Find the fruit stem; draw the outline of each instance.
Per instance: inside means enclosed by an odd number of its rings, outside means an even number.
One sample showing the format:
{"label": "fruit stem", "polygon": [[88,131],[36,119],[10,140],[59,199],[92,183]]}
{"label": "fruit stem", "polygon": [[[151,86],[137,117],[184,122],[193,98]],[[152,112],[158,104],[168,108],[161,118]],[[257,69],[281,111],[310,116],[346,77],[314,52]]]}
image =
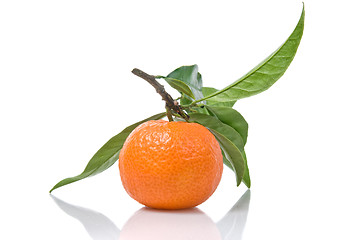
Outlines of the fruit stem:
{"label": "fruit stem", "polygon": [[164,86],[159,83],[155,78],[155,76],[151,75],[148,74],[139,69],[135,68],[132,71],[133,74],[145,80],[153,86],[156,90],[156,91],[162,98],[166,103],[166,110],[169,121],[173,120],[171,113],[171,110],[178,114],[188,122],[189,116],[184,112],[182,108],[178,103],[178,102],[173,99],[170,94],[168,94],[165,90]]}
{"label": "fruit stem", "polygon": [[170,123],[171,121],[172,123],[173,119],[172,115],[171,110],[167,105],[167,103],[165,109],[166,107],[166,114],[169,121]]}

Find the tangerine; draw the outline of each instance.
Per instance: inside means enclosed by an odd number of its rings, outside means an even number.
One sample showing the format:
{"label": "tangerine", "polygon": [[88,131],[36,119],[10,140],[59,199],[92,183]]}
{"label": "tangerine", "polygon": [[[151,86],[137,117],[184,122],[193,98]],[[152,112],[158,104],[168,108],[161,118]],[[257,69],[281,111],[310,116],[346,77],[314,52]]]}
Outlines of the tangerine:
{"label": "tangerine", "polygon": [[119,166],[122,183],[126,191],[133,199],[146,206],[159,209],[183,209],[197,206],[207,200],[215,191],[220,181],[223,170],[223,160],[221,150],[219,144],[213,135],[208,129],[201,125],[196,123],[178,122],[170,122],[162,120],[151,120],[140,125],[131,132],[124,144],[119,156]]}

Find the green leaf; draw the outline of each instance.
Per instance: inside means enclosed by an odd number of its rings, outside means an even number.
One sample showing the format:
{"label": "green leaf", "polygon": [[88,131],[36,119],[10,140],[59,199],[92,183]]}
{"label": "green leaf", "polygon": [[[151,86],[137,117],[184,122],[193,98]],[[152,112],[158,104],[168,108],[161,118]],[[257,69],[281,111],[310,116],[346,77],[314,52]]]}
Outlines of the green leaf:
{"label": "green leaf", "polygon": [[208,128],[215,135],[221,146],[222,151],[225,153],[224,163],[231,168],[235,172],[238,186],[242,180],[244,174],[245,168],[245,160],[243,155],[244,151],[244,146],[242,138],[238,132],[230,126],[223,123],[218,119],[216,117],[204,114],[198,113],[190,113],[190,121],[196,122]]}
{"label": "green leaf", "polygon": [[[249,189],[251,186],[251,182],[249,174],[249,170],[248,168],[246,156],[244,150],[242,153],[244,160],[245,164],[244,169],[245,167],[244,172],[242,180]],[[223,163],[229,168],[233,171],[235,172],[235,171],[230,161],[227,159],[226,154],[222,149],[223,161]]]}
{"label": "green leaf", "polygon": [[244,144],[245,145],[247,141],[248,131],[248,124],[244,118],[239,112],[234,109],[230,107],[212,106],[205,106],[211,115],[214,116],[220,120],[221,122],[226,124],[230,126],[236,130],[241,136]]}
{"label": "green leaf", "polygon": [[251,186],[251,181],[249,171],[245,150],[243,150],[242,154],[244,159],[245,167],[243,178],[243,181],[248,188],[252,187]]}
{"label": "green leaf", "polygon": [[216,117],[200,113],[191,113],[189,114],[190,118],[190,121],[193,121],[198,123],[204,126],[215,130],[219,132],[224,135],[232,141],[240,150],[244,148],[244,144],[242,138],[237,131],[228,125],[223,123],[218,119]]}
{"label": "green leaf", "polygon": [[198,66],[196,65],[192,65],[190,66],[183,66],[171,72],[165,79],[168,78],[176,79],[181,81],[187,84],[194,96],[193,100],[203,98],[202,89],[202,78],[200,74],[198,72]]}
{"label": "green leaf", "polygon": [[247,141],[248,131],[248,125],[246,121],[240,113],[234,109],[229,107],[228,107],[205,106],[205,107],[211,115],[215,117],[221,121],[223,123],[230,126],[231,127],[242,137],[243,145],[244,146],[238,146],[238,147],[242,153],[244,160],[245,165],[245,169],[243,178],[243,182],[245,183],[248,188],[250,188],[251,184],[250,176],[249,171],[247,160],[245,152],[244,147]]}
{"label": "green leaf", "polygon": [[[211,98],[206,101],[206,103],[207,105],[212,106],[220,106],[233,107],[236,102],[237,101],[226,101],[218,102],[214,99],[216,98]],[[210,87],[204,87],[202,88],[202,92],[204,96],[204,98],[205,98],[210,95],[218,91],[217,89]]]}
{"label": "green leaf", "polygon": [[286,71],[293,59],[295,55],[303,34],[304,26],[305,11],[303,4],[302,14],[295,29],[286,41],[275,51],[258,65],[241,78],[230,85],[203,98],[197,100],[194,102],[198,102],[209,99],[216,102],[224,102],[233,101],[254,95],[264,91],[271,87]]}
{"label": "green leaf", "polygon": [[[247,162],[247,158],[244,149],[241,153],[244,160],[244,172],[242,180],[245,185],[249,188],[251,187],[251,181],[250,177],[249,170]],[[225,153],[222,150],[223,160],[224,164],[228,167],[233,171],[235,171],[234,170],[231,163],[230,162],[226,157]]]}
{"label": "green leaf", "polygon": [[222,134],[213,129],[209,128],[209,129],[216,138],[220,145],[222,150],[224,153],[226,158],[231,164],[236,176],[237,186],[239,186],[242,180],[244,173],[244,163],[242,155],[238,148],[227,138]]}
{"label": "green leaf", "polygon": [[164,77],[164,78],[169,85],[180,92],[181,94],[185,94],[190,97],[190,98],[195,99],[195,97],[190,88],[186,83],[180,80],[172,78],[166,77]]}
{"label": "green leaf", "polygon": [[139,125],[150,120],[157,120],[162,118],[166,116],[166,113],[161,113],[150,117],[142,121],[136,123],[126,128],[119,134],[113,137],[98,150],[88,163],[86,167],[82,173],[74,177],[64,179],[56,184],[50,191],[50,193],[55,189],[63,186],[100,173],[107,169],[115,163],[118,159],[120,151],[126,139],[131,132]]}

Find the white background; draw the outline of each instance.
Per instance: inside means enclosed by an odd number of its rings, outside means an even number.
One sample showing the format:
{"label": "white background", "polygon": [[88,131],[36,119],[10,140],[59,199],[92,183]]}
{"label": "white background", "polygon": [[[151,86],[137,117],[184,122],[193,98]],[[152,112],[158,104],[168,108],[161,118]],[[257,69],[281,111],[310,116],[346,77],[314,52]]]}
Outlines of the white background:
{"label": "white background", "polygon": [[[198,208],[204,213],[188,212],[175,218],[175,229],[180,229],[183,235],[171,229],[171,217],[156,221],[156,213],[144,212],[150,221],[135,218],[132,228],[130,218],[142,206],[130,198],[123,189],[116,164],[107,171],[99,175],[53,191],[53,195],[65,202],[81,207],[68,206],[68,213],[82,220],[87,230],[78,221],[61,210],[48,193],[49,189],[61,179],[79,174],[93,154],[111,137],[130,124],[162,111],[164,104],[149,84],[129,73],[135,66],[151,74],[165,75],[181,65],[198,64],[205,86],[221,88],[235,81],[276,49],[290,35],[300,16],[302,3],[296,0],[276,1],[158,1],[82,1],[78,0],[48,1],[12,1],[1,0],[0,5],[0,159],[1,163],[0,184],[0,203],[1,239],[117,239],[119,234],[120,239],[162,239],[166,228],[172,230],[163,239],[209,239],[205,233],[222,231],[226,228],[218,222],[246,191],[245,185],[236,188],[234,174],[226,168],[221,182],[215,194]],[[356,1],[309,1],[305,2],[306,14],[304,35],[295,58],[285,75],[268,91],[240,101],[234,106],[249,122],[249,136],[246,148],[252,181],[251,196],[223,222],[232,232],[225,239],[242,239],[359,239],[358,148],[359,141],[358,92],[358,27],[359,19]],[[148,230],[143,230],[148,224],[152,224]],[[221,239],[213,233],[213,239]]]}

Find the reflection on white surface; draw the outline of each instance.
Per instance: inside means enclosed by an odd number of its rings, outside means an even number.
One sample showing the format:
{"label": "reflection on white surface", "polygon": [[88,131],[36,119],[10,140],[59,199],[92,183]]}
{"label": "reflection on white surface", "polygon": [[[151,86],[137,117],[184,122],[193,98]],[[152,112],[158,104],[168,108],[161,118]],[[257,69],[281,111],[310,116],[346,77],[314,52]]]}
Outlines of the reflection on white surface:
{"label": "reflection on white surface", "polygon": [[126,222],[121,231],[111,220],[104,215],[95,211],[69,204],[51,195],[55,202],[62,210],[82,223],[89,234],[95,240],[103,239],[110,240],[121,240],[154,239],[158,240],[165,239],[195,239],[199,240],[203,239],[210,240],[240,240],[245,226],[249,207],[250,197],[250,189],[243,195],[225,216],[216,224],[204,213],[197,208],[183,210],[171,211],[150,209],[145,207],[139,210]]}
{"label": "reflection on white surface", "polygon": [[197,208],[173,211],[157,210],[146,208],[142,208],[133,215],[125,224],[121,231],[120,240],[142,240],[144,239],[153,240],[157,239],[164,240],[172,239],[177,240],[189,239],[208,240],[220,240],[221,236],[216,224],[205,214]]}
{"label": "reflection on white surface", "polygon": [[243,233],[247,218],[250,200],[250,190],[247,190],[243,195],[231,209],[217,224],[218,229],[220,230],[221,234],[223,240],[234,240],[234,239],[238,240],[242,239],[242,233]]}
{"label": "reflection on white surface", "polygon": [[119,238],[120,231],[118,227],[108,218],[104,215],[95,211],[81,207],[72,205],[65,202],[59,199],[52,195],[51,196],[56,203],[64,212],[80,221],[83,225],[91,237],[96,240],[100,239],[107,240],[113,240]]}

